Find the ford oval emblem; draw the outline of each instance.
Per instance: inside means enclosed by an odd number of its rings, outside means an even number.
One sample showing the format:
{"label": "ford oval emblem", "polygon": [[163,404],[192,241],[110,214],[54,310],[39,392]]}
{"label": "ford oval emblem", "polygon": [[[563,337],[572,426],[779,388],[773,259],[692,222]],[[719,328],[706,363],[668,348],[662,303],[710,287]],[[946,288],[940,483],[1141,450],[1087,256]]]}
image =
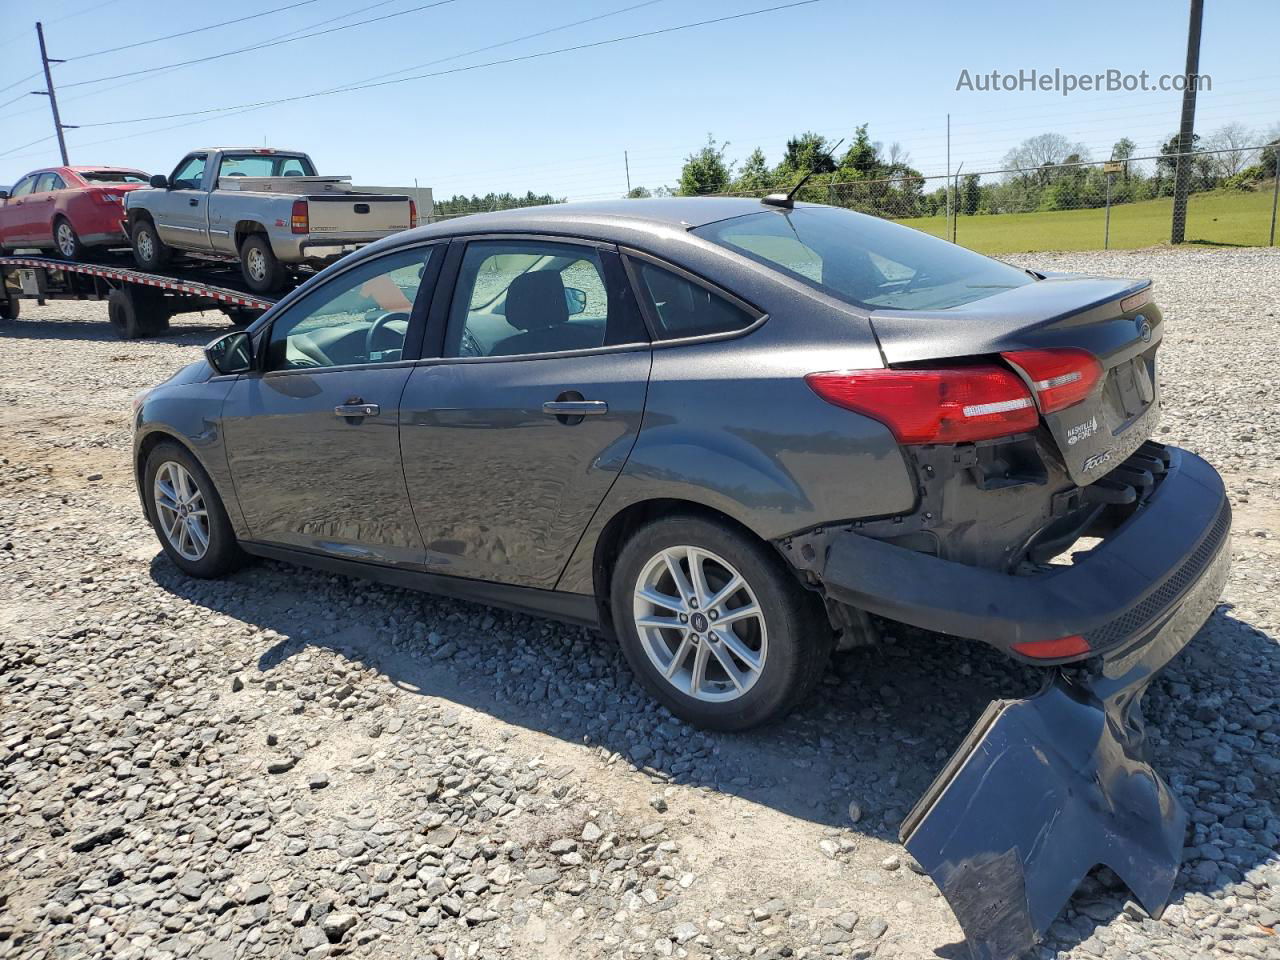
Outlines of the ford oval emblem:
{"label": "ford oval emblem", "polygon": [[1143,315],[1140,314],[1135,317],[1135,323],[1137,326],[1139,334],[1143,342],[1149,342],[1152,338],[1152,328],[1150,324]]}

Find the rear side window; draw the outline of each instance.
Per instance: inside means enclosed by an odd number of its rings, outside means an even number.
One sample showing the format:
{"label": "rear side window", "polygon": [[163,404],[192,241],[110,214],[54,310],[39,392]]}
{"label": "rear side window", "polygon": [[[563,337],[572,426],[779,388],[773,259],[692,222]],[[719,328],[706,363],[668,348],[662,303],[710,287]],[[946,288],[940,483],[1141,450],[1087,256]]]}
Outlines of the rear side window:
{"label": "rear side window", "polygon": [[762,212],[706,224],[693,232],[847,302],[870,308],[913,309],[942,309],[969,303],[1034,281],[1030,275],[1014,267],[920,232],[885,220],[829,207],[798,207],[793,210]]}
{"label": "rear side window", "polygon": [[94,185],[119,184],[143,184],[148,182],[147,176],[139,171],[82,171],[79,175],[86,183]]}
{"label": "rear side window", "polygon": [[615,254],[604,253],[592,247],[552,241],[471,241],[466,248],[453,298],[444,355],[458,358],[516,356],[594,349],[644,341],[643,324],[619,287],[621,269]]}
{"label": "rear side window", "polygon": [[55,191],[64,188],[65,184],[57,174],[51,173],[40,174],[33,193],[41,193]]}
{"label": "rear side window", "polygon": [[648,299],[656,325],[655,336],[664,340],[735,332],[750,326],[757,319],[753,314],[697,283],[674,272],[647,262],[633,260],[642,288],[642,295]]}

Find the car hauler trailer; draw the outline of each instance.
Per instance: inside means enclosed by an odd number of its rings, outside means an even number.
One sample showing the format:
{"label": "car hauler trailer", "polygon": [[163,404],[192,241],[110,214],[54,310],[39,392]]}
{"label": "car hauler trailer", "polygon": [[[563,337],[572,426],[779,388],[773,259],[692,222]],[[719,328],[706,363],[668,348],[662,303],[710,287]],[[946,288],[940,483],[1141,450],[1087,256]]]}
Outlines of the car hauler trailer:
{"label": "car hauler trailer", "polygon": [[106,264],[69,261],[45,257],[0,256],[0,322],[18,318],[21,299],[33,299],[42,305],[49,300],[106,301],[111,324],[123,340],[164,334],[173,315],[219,309],[236,326],[248,325],[275,302],[275,298],[246,292],[233,288],[239,276],[234,267],[169,274],[152,273]]}

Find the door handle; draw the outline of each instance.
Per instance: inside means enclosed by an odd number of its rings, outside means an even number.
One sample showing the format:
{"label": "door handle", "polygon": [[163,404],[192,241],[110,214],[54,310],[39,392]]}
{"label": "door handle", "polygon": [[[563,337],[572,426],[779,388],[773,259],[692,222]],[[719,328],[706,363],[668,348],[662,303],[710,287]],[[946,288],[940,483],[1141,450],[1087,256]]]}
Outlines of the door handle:
{"label": "door handle", "polygon": [[543,414],[560,417],[573,416],[577,417],[608,414],[608,406],[606,402],[602,401],[572,400],[562,401],[545,401],[542,406]]}
{"label": "door handle", "polygon": [[358,402],[337,405],[334,409],[334,415],[341,417],[354,417],[358,418],[378,415],[380,411],[380,405]]}
{"label": "door handle", "polygon": [[198,198],[189,198],[188,202],[190,206],[198,206],[199,202]]}

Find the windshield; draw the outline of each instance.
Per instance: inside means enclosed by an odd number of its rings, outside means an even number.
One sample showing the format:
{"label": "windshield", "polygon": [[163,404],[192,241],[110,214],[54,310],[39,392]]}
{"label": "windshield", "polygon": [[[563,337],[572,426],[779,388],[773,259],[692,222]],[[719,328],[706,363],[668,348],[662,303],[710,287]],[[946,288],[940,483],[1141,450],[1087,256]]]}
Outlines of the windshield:
{"label": "windshield", "polygon": [[877,309],[941,309],[968,303],[1035,281],[1021,270],[921,232],[886,220],[829,207],[801,207],[791,210],[767,211],[703,225],[692,232],[848,302]]}
{"label": "windshield", "polygon": [[219,177],[237,176],[256,177],[306,176],[314,176],[316,172],[307,158],[294,155],[249,154],[224,154],[219,169]]}
{"label": "windshield", "polygon": [[118,184],[143,184],[149,181],[148,175],[141,171],[125,170],[78,171],[78,176],[88,184],[93,185]]}

